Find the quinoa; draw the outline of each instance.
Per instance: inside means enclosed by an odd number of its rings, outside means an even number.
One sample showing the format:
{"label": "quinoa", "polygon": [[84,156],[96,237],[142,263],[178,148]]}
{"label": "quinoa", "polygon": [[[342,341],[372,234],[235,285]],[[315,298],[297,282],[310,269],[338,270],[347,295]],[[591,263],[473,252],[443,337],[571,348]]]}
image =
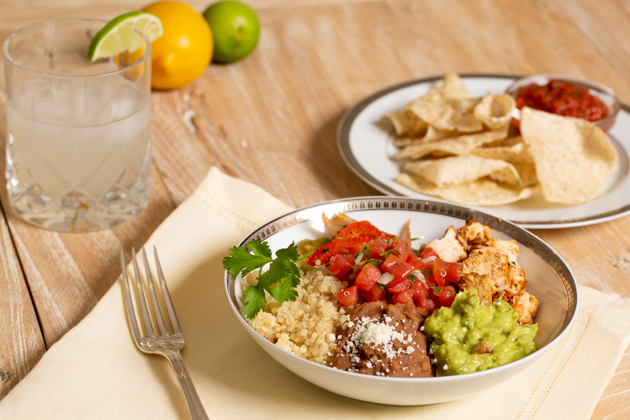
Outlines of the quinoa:
{"label": "quinoa", "polygon": [[[276,301],[267,293],[267,305],[251,320],[247,320],[252,327],[265,338],[287,351],[305,359],[324,365],[330,365],[334,351],[337,345],[336,332],[338,327],[344,325],[349,319],[343,308],[339,307],[336,298],[338,293],[347,286],[347,282],[338,281],[326,267],[318,267],[301,275],[301,282],[296,288],[298,295],[295,301],[286,301],[279,308]],[[251,273],[241,281],[241,286],[244,291],[250,284],[256,284],[257,280],[255,273]]]}

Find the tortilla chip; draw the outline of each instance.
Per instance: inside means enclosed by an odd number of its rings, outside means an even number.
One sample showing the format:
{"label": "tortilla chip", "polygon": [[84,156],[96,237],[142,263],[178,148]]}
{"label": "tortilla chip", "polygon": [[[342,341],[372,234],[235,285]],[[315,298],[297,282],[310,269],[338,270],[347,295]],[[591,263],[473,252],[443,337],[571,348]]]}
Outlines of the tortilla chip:
{"label": "tortilla chip", "polygon": [[469,98],[472,96],[465,87],[463,83],[461,78],[455,73],[448,73],[443,77],[443,82],[442,93],[444,97],[451,98]]}
{"label": "tortilla chip", "polygon": [[396,159],[407,158],[419,158],[431,154],[435,154],[439,153],[447,155],[462,155],[467,154],[472,150],[486,143],[492,142],[500,139],[506,134],[499,132],[494,132],[493,131],[464,135],[439,141],[425,142],[420,142],[408,146],[403,149],[396,155]]}
{"label": "tortilla chip", "polygon": [[446,103],[456,111],[464,114],[468,114],[476,119],[477,119],[474,115],[474,111],[475,107],[479,104],[481,98],[446,98]]}
{"label": "tortilla chip", "polygon": [[399,138],[394,141],[394,145],[399,148],[403,148],[413,144],[420,144],[417,142],[429,142],[442,140],[448,138],[459,136],[463,134],[463,133],[456,131],[452,131],[440,130],[433,127],[429,125],[424,136],[422,137],[409,137]]}
{"label": "tortilla chip", "polygon": [[521,186],[525,187],[538,185],[539,182],[536,176],[536,169],[534,163],[513,163],[513,165],[517,171],[522,182]]}
{"label": "tortilla chip", "polygon": [[413,161],[405,163],[403,170],[408,173],[420,176],[424,179],[440,187],[467,183],[488,176],[498,182],[521,185],[521,179],[515,167],[509,163],[501,160],[491,159],[486,159],[470,155],[464,155],[462,156],[451,157],[435,160]]}
{"label": "tortilla chip", "polygon": [[490,159],[498,159],[507,161],[511,163],[524,163],[533,164],[533,160],[531,156],[528,152],[524,142],[520,141],[522,137],[518,136],[519,141],[511,146],[483,147],[473,149],[470,153],[477,156]]}
{"label": "tortilla chip", "polygon": [[441,130],[456,130],[462,132],[474,132],[483,130],[483,124],[471,113],[479,99],[473,98],[448,98],[443,95],[441,90],[438,86],[434,85],[432,89],[425,95],[411,102],[407,107],[422,120],[434,127]]}
{"label": "tortilla chip", "polygon": [[[493,160],[505,164],[503,168],[496,170],[489,174],[490,178],[495,181],[502,184],[510,184],[518,186],[523,186],[521,178],[518,172],[515,167],[511,164],[507,162],[499,160]],[[491,161],[491,159],[486,159],[486,161]]]}
{"label": "tortilla chip", "polygon": [[512,118],[511,113],[515,106],[515,102],[512,96],[505,94],[493,95],[489,93],[474,107],[474,113],[475,117],[491,130],[496,131],[508,129]]}
{"label": "tortilla chip", "polygon": [[465,133],[460,132],[456,130],[448,131],[450,130],[441,130],[429,125],[426,134],[422,137],[422,141],[425,142],[437,141],[449,138],[460,136]]}
{"label": "tortilla chip", "polygon": [[413,177],[403,173],[398,176],[395,180],[402,185],[421,193],[442,198],[449,201],[469,205],[489,206],[496,205],[507,204],[531,197],[538,192],[538,187],[519,188],[497,183],[486,178],[481,179],[468,183],[444,187],[439,187],[419,177]]}
{"label": "tortilla chip", "polygon": [[438,99],[432,102],[421,98],[415,101],[410,105],[410,109],[423,120],[436,128],[443,130],[455,130],[463,132],[476,132],[482,130],[483,124],[471,113],[464,113],[458,110],[451,104],[443,98]]}
{"label": "tortilla chip", "polygon": [[[522,138],[519,134],[517,136],[506,138],[497,142],[496,147],[511,147],[519,143],[523,142]],[[486,147],[488,146],[490,145],[486,145]]]}
{"label": "tortilla chip", "polygon": [[565,204],[580,204],[593,200],[601,194],[602,188],[607,178],[616,167],[618,158],[616,150],[606,135],[600,128],[585,120],[561,116],[524,107],[521,111],[521,120],[520,127],[523,139],[536,166],[536,174],[542,188],[543,196],[547,201]]}
{"label": "tortilla chip", "polygon": [[421,141],[422,137],[405,137],[401,138],[398,138],[394,139],[394,145],[398,148],[404,148],[413,144],[416,144]]}
{"label": "tortilla chip", "polygon": [[408,135],[412,136],[421,135],[425,133],[428,127],[428,124],[420,119],[417,115],[410,110],[406,108],[402,110],[384,115],[382,119],[390,120],[395,129],[396,135]]}

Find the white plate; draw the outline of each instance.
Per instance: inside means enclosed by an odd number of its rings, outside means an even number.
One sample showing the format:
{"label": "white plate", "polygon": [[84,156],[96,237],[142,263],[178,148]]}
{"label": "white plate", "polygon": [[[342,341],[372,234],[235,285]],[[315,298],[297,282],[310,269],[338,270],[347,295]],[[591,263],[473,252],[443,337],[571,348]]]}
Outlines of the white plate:
{"label": "white plate", "polygon": [[576,282],[570,270],[560,256],[539,238],[511,223],[486,214],[455,205],[400,197],[369,197],[332,201],[296,210],[263,225],[246,237],[238,246],[245,246],[248,242],[258,239],[266,240],[273,252],[304,239],[312,239],[327,236],[321,217],[323,212],[330,217],[341,211],[358,220],[368,220],[381,230],[398,235],[409,219],[412,237],[425,241],[442,236],[450,224],[456,227],[463,226],[466,220],[472,218],[491,227],[495,238],[516,239],[520,247],[519,262],[528,278],[527,291],[540,299],[540,305],[536,320],[540,328],[535,340],[540,346],[538,351],[516,362],[490,370],[464,375],[434,378],[394,378],[365,375],[337,370],[302,359],[284,350],[267,340],[250,327],[239,310],[239,295],[234,277],[226,273],[225,282],[227,296],[234,314],[253,339],[273,358],[294,373],[320,387],[341,395],[370,402],[394,405],[423,405],[455,400],[484,391],[509,379],[527,367],[560,341],[572,323],[577,312],[578,299]]}
{"label": "white plate", "polygon": [[[400,172],[399,165],[391,158],[399,151],[393,144],[393,137],[376,123],[384,114],[401,109],[409,102],[427,93],[433,84],[441,80],[442,76],[405,83],[383,90],[365,99],[349,111],[341,122],[338,131],[338,143],[339,149],[346,163],[359,177],[372,186],[387,195],[405,196],[443,202],[437,198],[421,194],[396,183],[394,179]],[[585,204],[574,206],[569,206],[545,202],[540,195],[508,205],[490,206],[478,206],[474,208],[511,221],[525,228],[563,228],[587,225],[615,219],[630,213],[630,185],[628,153],[630,149],[630,108],[623,104],[615,125],[608,133],[619,154],[619,167],[606,181],[602,195],[595,200]],[[488,92],[503,93],[509,84],[517,78],[511,76],[489,75],[462,75],[463,83],[474,97],[483,96]]]}

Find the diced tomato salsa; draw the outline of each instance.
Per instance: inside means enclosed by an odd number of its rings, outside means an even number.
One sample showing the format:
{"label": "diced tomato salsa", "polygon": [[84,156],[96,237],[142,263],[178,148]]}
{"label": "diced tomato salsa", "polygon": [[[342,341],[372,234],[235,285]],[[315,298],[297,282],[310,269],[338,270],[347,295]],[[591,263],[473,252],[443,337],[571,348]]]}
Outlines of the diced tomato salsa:
{"label": "diced tomato salsa", "polygon": [[573,83],[556,80],[552,80],[545,85],[531,84],[520,88],[517,93],[515,99],[517,108],[520,109],[525,106],[559,115],[580,118],[589,121],[596,121],[607,117],[610,111],[606,105],[596,96],[589,93],[588,89]]}
{"label": "diced tomato salsa", "polygon": [[386,300],[391,303],[400,303],[424,308],[430,313],[442,306],[451,306],[457,292],[457,284],[462,271],[458,263],[445,262],[438,257],[434,250],[426,248],[421,252],[412,248],[411,239],[401,239],[379,230],[367,221],[354,222],[338,232],[331,242],[317,249],[307,260],[307,264],[314,266],[325,264],[338,279],[349,282],[349,287],[339,292],[337,299],[342,306],[354,306],[364,301]]}

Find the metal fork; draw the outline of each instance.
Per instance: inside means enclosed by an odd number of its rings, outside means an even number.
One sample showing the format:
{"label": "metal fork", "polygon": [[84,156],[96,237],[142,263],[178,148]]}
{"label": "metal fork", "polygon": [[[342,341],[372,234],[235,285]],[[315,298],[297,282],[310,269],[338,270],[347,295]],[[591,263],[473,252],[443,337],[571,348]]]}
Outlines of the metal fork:
{"label": "metal fork", "polygon": [[[142,352],[161,355],[167,358],[174,370],[187,404],[191,419],[209,419],[200,400],[189,373],[182,359],[180,352],[185,343],[169,293],[155,247],[154,248],[154,257],[162,295],[167,312],[167,316],[172,327],[172,333],[167,329],[164,317],[160,308],[146,254],[144,247],[142,251],[147,283],[151,298],[152,305],[149,304],[144,292],[138,266],[135,249],[132,249],[133,265],[135,277],[135,289],[138,297],[136,306],[140,306],[141,317],[144,322],[145,335],[138,327],[137,315],[134,310],[130,289],[132,285],[128,276],[123,252],[121,250],[121,260],[127,313],[135,343]],[[151,305],[159,328],[157,329],[149,314]]]}

